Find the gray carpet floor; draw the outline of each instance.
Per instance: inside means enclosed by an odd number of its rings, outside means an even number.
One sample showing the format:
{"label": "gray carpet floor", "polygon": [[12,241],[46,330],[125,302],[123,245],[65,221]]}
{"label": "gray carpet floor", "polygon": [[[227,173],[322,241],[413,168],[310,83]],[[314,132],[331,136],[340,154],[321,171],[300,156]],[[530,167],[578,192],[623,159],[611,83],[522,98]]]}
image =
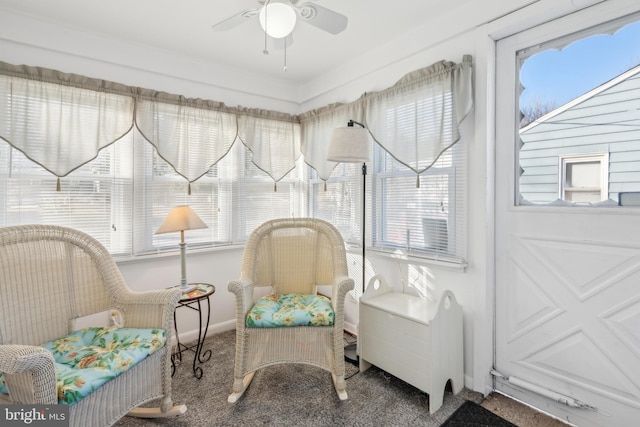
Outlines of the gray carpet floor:
{"label": "gray carpet floor", "polygon": [[[443,406],[431,416],[428,409],[429,395],[373,366],[362,374],[354,364],[346,363],[347,391],[349,398],[345,401],[340,401],[335,392],[330,373],[315,367],[296,364],[272,366],[258,371],[246,392],[235,405],[228,403],[227,398],[231,391],[235,346],[235,331],[229,331],[208,337],[204,345],[204,350],[212,350],[212,358],[202,365],[203,375],[201,379],[194,378],[192,368],[193,356],[191,352],[184,353],[182,362],[178,365],[172,383],[172,396],[175,403],[185,403],[188,408],[187,413],[181,416],[165,419],[140,419],[126,416],[117,423],[117,427],[174,426],[358,426],[439,426],[467,399],[479,403],[483,395],[464,389],[457,396],[446,390]],[[353,337],[345,334],[345,341],[352,341]]]}

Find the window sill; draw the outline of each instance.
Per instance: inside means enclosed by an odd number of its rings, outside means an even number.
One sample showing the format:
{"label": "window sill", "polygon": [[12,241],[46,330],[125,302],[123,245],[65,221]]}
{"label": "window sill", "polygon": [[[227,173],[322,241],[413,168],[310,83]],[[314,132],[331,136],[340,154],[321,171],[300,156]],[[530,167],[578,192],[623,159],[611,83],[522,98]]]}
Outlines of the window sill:
{"label": "window sill", "polygon": [[[449,257],[440,257],[437,255],[423,255],[411,253],[398,249],[393,251],[376,248],[367,247],[366,252],[369,254],[373,254],[376,256],[411,263],[436,267],[454,271],[464,272],[468,264],[465,260]],[[348,246],[348,253],[361,254],[363,249],[359,246]]]}
{"label": "window sill", "polygon": [[[139,262],[145,262],[165,258],[176,257],[180,257],[180,251],[176,244],[176,249],[166,249],[139,255],[123,256],[113,256],[117,264],[125,264]],[[238,250],[241,251],[244,249],[244,244],[240,245],[232,245],[227,245],[187,248],[187,257],[193,254],[197,254],[219,252]]]}

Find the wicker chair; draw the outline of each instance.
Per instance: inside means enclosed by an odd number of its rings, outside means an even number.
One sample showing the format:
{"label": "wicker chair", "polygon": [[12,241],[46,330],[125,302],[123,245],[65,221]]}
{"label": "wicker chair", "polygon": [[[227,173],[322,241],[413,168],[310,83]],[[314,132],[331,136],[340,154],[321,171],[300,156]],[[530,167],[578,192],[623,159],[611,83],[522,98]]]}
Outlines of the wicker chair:
{"label": "wicker chair", "polygon": [[[0,368],[9,390],[9,395],[0,395],[0,403],[39,404],[49,405],[58,403],[55,368],[52,353],[38,345],[62,337],[71,332],[76,319],[98,312],[116,309],[122,313],[126,328],[163,328],[170,344],[173,333],[173,313],[180,296],[180,290],[162,290],[146,292],[133,292],[128,289],[113,259],[104,246],[90,236],[75,230],[57,226],[31,225],[0,228]],[[177,415],[186,412],[185,405],[173,406],[171,395],[171,345],[165,345],[122,374],[104,384],[69,408],[70,425],[79,427],[112,425],[125,414],[144,417],[163,417]],[[136,408],[139,404],[160,398],[160,408]]]}
{"label": "wicker chair", "polygon": [[[256,370],[272,365],[286,363],[302,363],[316,366],[330,372],[339,398],[343,400],[347,399],[344,376],[345,372],[343,329],[344,319],[344,301],[346,293],[354,287],[354,282],[348,275],[344,240],[336,228],[327,222],[310,218],[273,219],[261,225],[250,235],[244,250],[240,279],[228,283],[228,290],[236,295],[236,349],[233,392],[227,400],[235,403],[249,385]],[[255,300],[254,291],[259,295],[269,293],[268,286],[272,294],[315,294],[324,286],[328,287],[326,293],[330,298],[335,320],[332,326],[247,327],[246,317]]]}

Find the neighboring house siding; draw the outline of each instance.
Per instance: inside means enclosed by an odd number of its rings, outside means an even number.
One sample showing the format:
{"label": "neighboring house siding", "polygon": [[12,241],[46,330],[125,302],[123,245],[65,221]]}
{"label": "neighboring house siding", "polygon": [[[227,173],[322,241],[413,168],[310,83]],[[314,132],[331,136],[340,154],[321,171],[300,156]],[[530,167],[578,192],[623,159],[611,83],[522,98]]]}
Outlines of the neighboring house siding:
{"label": "neighboring house siding", "polygon": [[520,181],[520,193],[526,199],[533,202],[550,202],[559,198],[559,156],[564,155],[595,153],[609,153],[608,176],[609,198],[617,201],[619,192],[640,191],[640,66],[629,71],[573,101],[549,113],[521,130],[520,135],[523,145],[520,151],[520,165],[523,171]]}

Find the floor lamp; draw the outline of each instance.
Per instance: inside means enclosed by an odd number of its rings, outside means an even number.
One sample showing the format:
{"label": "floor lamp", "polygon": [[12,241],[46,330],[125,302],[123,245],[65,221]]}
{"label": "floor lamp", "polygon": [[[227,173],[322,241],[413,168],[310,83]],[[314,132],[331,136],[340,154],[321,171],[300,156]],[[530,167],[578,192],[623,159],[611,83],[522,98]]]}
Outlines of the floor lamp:
{"label": "floor lamp", "polygon": [[[365,207],[366,201],[366,177],[367,171],[366,162],[370,160],[370,144],[369,133],[363,124],[350,119],[347,126],[334,129],[331,139],[328,151],[327,159],[334,162],[357,163],[362,163],[362,182],[363,186],[362,191],[362,295],[365,291],[365,263],[366,259],[365,246],[366,229],[365,225],[366,211]],[[357,346],[357,342],[345,346],[345,357],[350,361],[354,363],[358,362]],[[358,127],[354,126],[355,123]]]}
{"label": "floor lamp", "polygon": [[184,237],[185,230],[203,229],[208,227],[189,206],[184,205],[173,207],[163,222],[154,234],[161,234],[180,231],[181,239],[179,245],[180,249],[181,269],[181,275],[180,288],[184,294],[190,292],[197,286],[187,284],[186,275],[186,243]]}

